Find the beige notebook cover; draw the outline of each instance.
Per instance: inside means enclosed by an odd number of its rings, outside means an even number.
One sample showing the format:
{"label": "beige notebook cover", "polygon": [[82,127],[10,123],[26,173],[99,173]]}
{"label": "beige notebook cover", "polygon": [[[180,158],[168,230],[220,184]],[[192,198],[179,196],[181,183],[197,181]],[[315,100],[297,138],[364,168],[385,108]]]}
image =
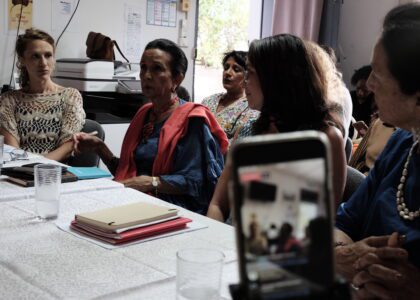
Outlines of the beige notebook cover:
{"label": "beige notebook cover", "polygon": [[104,209],[92,212],[84,213],[76,215],[75,217],[78,223],[86,224],[107,232],[112,232],[118,229],[137,225],[161,220],[169,218],[177,215],[179,209],[166,207],[148,203],[135,203],[131,204]]}

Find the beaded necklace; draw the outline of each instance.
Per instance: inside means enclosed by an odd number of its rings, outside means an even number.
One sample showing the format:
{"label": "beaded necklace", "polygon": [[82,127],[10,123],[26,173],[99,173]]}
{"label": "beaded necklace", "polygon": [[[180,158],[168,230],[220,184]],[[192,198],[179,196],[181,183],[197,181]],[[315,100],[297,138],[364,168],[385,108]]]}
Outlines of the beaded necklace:
{"label": "beaded necklace", "polygon": [[171,99],[168,103],[158,110],[157,110],[153,105],[151,111],[150,109],[150,114],[149,121],[145,124],[144,125],[141,134],[141,139],[143,143],[147,143],[147,141],[154,129],[154,125],[156,120],[160,118],[165,119],[171,114],[176,107],[176,104],[180,103],[179,102],[179,98],[176,96]]}
{"label": "beaded necklace", "polygon": [[396,198],[397,209],[401,218],[405,220],[409,220],[411,221],[420,216],[420,207],[419,209],[415,211],[411,211],[407,208],[405,203],[404,200],[404,190],[406,181],[408,174],[408,168],[409,162],[412,156],[412,154],[415,148],[418,144],[420,142],[416,141],[412,146],[410,150],[403,168],[402,175],[400,179],[400,182],[397,189]]}

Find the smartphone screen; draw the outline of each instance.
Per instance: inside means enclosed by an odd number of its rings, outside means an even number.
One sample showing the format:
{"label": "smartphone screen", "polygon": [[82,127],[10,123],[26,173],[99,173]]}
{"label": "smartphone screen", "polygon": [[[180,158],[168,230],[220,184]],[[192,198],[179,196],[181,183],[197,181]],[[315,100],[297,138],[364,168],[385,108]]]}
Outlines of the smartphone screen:
{"label": "smartphone screen", "polygon": [[[257,291],[261,299],[273,297],[277,299],[298,297],[321,293],[332,284],[333,273],[332,261],[331,232],[332,228],[329,211],[329,191],[327,187],[327,154],[325,142],[312,137],[308,143],[305,139],[293,140],[288,139],[272,140],[269,148],[266,143],[252,142],[245,142],[241,149],[237,149],[237,157],[234,161],[237,185],[236,209],[239,244],[241,260],[241,270],[243,279],[251,290]],[[245,159],[250,150],[264,158],[259,162],[259,158]],[[314,154],[309,154],[307,146],[314,150]],[[301,154],[299,149],[306,149]]]}

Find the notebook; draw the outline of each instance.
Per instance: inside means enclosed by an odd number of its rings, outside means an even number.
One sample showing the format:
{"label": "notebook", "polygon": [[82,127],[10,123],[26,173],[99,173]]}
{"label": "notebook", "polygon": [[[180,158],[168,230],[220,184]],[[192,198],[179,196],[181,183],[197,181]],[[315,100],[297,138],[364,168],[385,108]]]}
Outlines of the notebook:
{"label": "notebook", "polygon": [[84,224],[99,230],[112,233],[119,229],[166,219],[177,216],[178,212],[178,209],[147,203],[133,203],[127,205],[119,206],[86,213],[78,214],[75,217],[77,223]]}
{"label": "notebook", "polygon": [[126,242],[144,238],[157,235],[168,232],[182,229],[186,227],[187,223],[192,222],[192,220],[187,218],[179,218],[151,225],[130,230],[120,233],[104,233],[100,231],[94,229],[86,225],[79,224],[76,220],[72,221],[70,228],[73,230],[88,236],[113,244],[118,244]]}
{"label": "notebook", "polygon": [[[9,176],[6,179],[11,182],[19,185],[25,187],[34,187],[34,166],[41,163],[33,163],[29,164],[23,165],[19,167],[7,167],[1,169],[1,174]],[[69,182],[73,182],[78,180],[77,176],[67,171],[66,167],[62,167],[62,175],[61,182],[64,183]]]}
{"label": "notebook", "polygon": [[112,177],[111,173],[97,167],[68,167],[67,170],[72,173],[78,177],[78,179],[95,179],[99,178]]}

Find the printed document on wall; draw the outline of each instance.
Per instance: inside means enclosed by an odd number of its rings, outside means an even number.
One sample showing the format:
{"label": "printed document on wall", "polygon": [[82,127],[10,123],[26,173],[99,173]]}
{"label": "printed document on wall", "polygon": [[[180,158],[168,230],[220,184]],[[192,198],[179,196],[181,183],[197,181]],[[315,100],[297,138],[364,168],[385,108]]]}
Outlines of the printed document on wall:
{"label": "printed document on wall", "polygon": [[138,62],[140,59],[141,49],[141,45],[140,41],[141,37],[141,7],[125,4],[125,49],[126,55],[130,62]]}
{"label": "printed document on wall", "polygon": [[[77,4],[77,0],[51,0],[51,28],[53,32],[62,32],[65,27],[69,21],[75,9]],[[67,32],[75,32],[77,33],[81,31],[80,23],[77,19],[78,17],[78,13],[76,13],[71,21],[69,25],[66,29]]]}

